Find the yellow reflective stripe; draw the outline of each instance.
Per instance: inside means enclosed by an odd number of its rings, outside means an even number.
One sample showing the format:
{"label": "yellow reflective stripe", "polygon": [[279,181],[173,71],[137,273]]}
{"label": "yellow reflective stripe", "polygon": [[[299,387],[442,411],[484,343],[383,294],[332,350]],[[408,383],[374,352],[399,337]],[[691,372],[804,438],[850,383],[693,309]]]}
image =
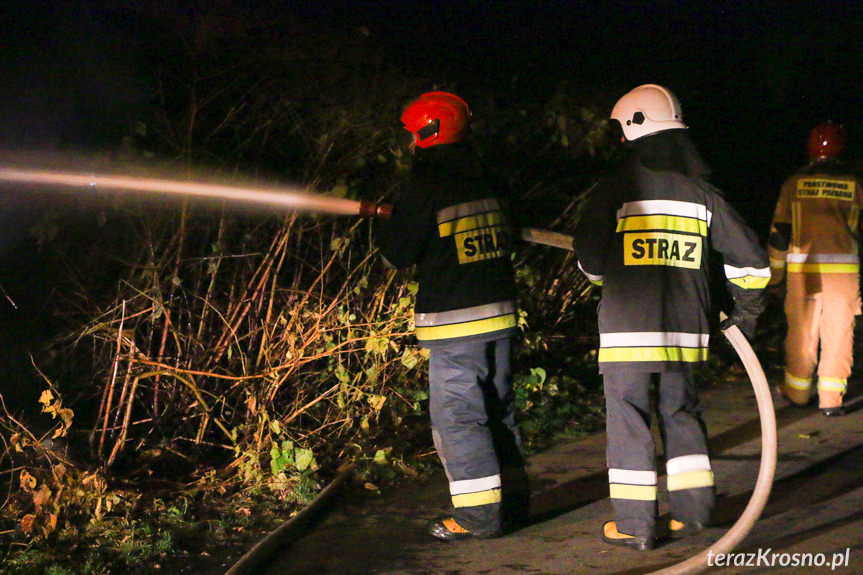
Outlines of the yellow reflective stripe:
{"label": "yellow reflective stripe", "polygon": [[418,340],[424,341],[445,339],[470,336],[493,332],[510,328],[516,327],[517,323],[516,317],[513,313],[507,315],[454,324],[426,327],[416,327],[416,335]]}
{"label": "yellow reflective stripe", "polygon": [[787,271],[791,273],[795,272],[800,273],[859,273],[859,264],[837,263],[788,263],[787,267]]}
{"label": "yellow reflective stripe", "polygon": [[811,378],[799,378],[793,375],[786,371],[785,374],[785,383],[788,387],[799,390],[806,391],[811,388]]}
{"label": "yellow reflective stripe", "polygon": [[817,389],[822,390],[827,390],[838,391],[843,393],[847,391],[847,380],[843,378],[818,377]]}
{"label": "yellow reflective stripe", "polygon": [[652,362],[659,361],[696,362],[706,361],[708,357],[708,348],[655,347],[630,347],[628,348],[600,348],[598,356],[598,362]]}
{"label": "yellow reflective stripe", "polygon": [[501,500],[501,490],[498,488],[472,493],[453,495],[451,499],[454,507],[458,508],[469,507],[499,503]]}
{"label": "yellow reflective stripe", "polygon": [[624,499],[646,501],[655,501],[657,498],[657,485],[639,485],[617,484],[609,484],[610,494],[610,498],[615,499]]}
{"label": "yellow reflective stripe", "polygon": [[696,470],[667,476],[667,488],[669,492],[703,487],[709,487],[714,485],[714,475],[712,471],[706,470]]}
{"label": "yellow reflective stripe", "polygon": [[768,277],[764,277],[747,275],[747,276],[737,278],[729,279],[730,282],[735,285],[744,289],[762,289],[768,285],[770,278]]}
{"label": "yellow reflective stripe", "polygon": [[476,230],[482,228],[493,226],[499,226],[507,222],[503,212],[499,211],[463,217],[455,220],[441,223],[438,226],[440,237],[447,237],[454,234]]}
{"label": "yellow reflective stripe", "polygon": [[712,213],[702,204],[690,202],[670,200],[639,200],[641,201],[625,202],[617,211],[617,215],[618,219],[634,216],[645,215],[663,215],[687,217],[706,221],[709,227],[712,216]]}
{"label": "yellow reflective stripe", "polygon": [[501,209],[499,201],[495,198],[487,198],[454,205],[441,209],[437,214],[437,220],[438,224],[468,216],[495,211]]}
{"label": "yellow reflective stripe", "polygon": [[744,289],[763,289],[769,282],[771,275],[771,271],[769,267],[762,268],[746,267],[737,267],[725,264],[724,269],[726,277],[730,282]]}
{"label": "yellow reflective stripe", "polygon": [[655,214],[653,215],[643,215],[622,217],[618,222],[617,228],[617,232],[633,231],[638,230],[661,230],[685,232],[698,234],[702,236],[707,236],[708,230],[707,222],[696,218],[663,214]]}
{"label": "yellow reflective stripe", "polygon": [[592,274],[586,271],[582,266],[580,261],[578,261],[577,265],[579,269],[588,279],[593,285],[602,286],[603,280],[603,275]]}
{"label": "yellow reflective stripe", "polygon": [[415,326],[428,327],[461,323],[482,319],[501,316],[508,314],[514,314],[516,310],[516,306],[514,300],[507,300],[470,307],[440,312],[419,312],[415,313]]}

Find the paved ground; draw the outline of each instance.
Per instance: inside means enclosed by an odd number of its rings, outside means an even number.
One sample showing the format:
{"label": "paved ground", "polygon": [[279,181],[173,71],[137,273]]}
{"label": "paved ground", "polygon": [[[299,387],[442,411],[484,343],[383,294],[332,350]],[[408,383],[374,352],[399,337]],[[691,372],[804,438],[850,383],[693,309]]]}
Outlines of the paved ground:
{"label": "paved ground", "polygon": [[[257,571],[266,575],[316,574],[495,575],[521,574],[570,575],[583,573],[624,575],[648,573],[678,562],[711,546],[735,522],[749,500],[759,467],[760,429],[754,395],[746,378],[729,374],[729,380],[702,393],[718,488],[718,504],[713,526],[694,538],[660,545],[655,551],[641,553],[607,545],[597,536],[602,522],[611,516],[604,459],[604,432],[559,446],[531,458],[529,469],[534,494],[531,525],[497,540],[439,543],[425,534],[426,523],[444,514],[448,497],[443,476],[426,484],[413,486],[360,505],[344,497],[311,531],[285,544],[267,568]],[[851,397],[849,414],[842,418],[825,418],[813,408],[800,409],[777,399],[776,410],[779,433],[778,467],[770,501],[757,525],[737,551],[750,554],[723,558],[732,566],[711,571],[726,574],[774,572],[863,574],[863,397]],[[826,566],[789,567],[794,560],[826,561]],[[809,559],[795,553],[813,553]]]}

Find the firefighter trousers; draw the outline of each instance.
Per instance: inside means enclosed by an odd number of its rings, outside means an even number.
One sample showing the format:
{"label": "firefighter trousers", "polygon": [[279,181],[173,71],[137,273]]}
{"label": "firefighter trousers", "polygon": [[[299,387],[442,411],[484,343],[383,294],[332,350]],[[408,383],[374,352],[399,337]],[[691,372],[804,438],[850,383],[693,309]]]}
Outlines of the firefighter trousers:
{"label": "firefighter trousers", "polygon": [[464,342],[431,348],[429,361],[430,411],[434,442],[448,479],[455,519],[463,527],[476,534],[500,532],[506,519],[523,519],[527,512],[527,483],[521,439],[514,415],[514,398],[511,373],[511,340],[507,338],[488,342]]}
{"label": "firefighter trousers", "polygon": [[786,371],[783,392],[798,404],[807,404],[811,393],[812,379],[817,367],[818,382],[817,387],[820,396],[838,395],[840,399],[845,393],[853,362],[853,343],[855,316],[860,313],[859,279],[857,274],[826,274],[788,273],[785,306],[788,330],[785,342]]}
{"label": "firefighter trousers", "polygon": [[658,511],[656,458],[654,440],[650,430],[651,418],[651,382],[656,379],[656,400],[659,427],[665,450],[668,494],[673,518],[684,523],[696,522],[704,525],[708,522],[714,503],[714,480],[708,453],[705,427],[700,415],[700,407],[692,375],[687,371],[658,373],[606,373],[603,378],[606,403],[607,459],[610,493],[619,532],[637,536],[655,537],[657,532],[655,523]]}

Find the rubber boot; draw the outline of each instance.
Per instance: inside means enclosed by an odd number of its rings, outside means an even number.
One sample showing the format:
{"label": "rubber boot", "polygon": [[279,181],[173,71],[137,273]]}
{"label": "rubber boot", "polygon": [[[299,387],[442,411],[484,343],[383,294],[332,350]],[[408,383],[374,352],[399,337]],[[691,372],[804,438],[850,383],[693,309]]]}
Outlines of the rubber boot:
{"label": "rubber boot", "polygon": [[818,390],[819,402],[819,408],[822,414],[826,416],[840,416],[845,415],[845,411],[843,407],[843,392],[832,390]]}
{"label": "rubber boot", "polygon": [[653,549],[655,545],[655,538],[646,536],[636,536],[618,532],[615,521],[607,521],[603,526],[603,532],[602,537],[605,542],[615,545],[628,547],[640,551],[645,551]]}

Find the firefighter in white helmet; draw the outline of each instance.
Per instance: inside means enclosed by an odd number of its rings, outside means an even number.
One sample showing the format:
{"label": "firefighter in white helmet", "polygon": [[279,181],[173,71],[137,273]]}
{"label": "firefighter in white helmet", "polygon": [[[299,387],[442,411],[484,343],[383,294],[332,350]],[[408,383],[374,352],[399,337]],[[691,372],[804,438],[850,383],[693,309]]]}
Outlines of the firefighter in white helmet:
{"label": "firefighter in white helmet", "polygon": [[863,201],[860,181],[840,159],[845,145],[845,132],[841,125],[826,121],[812,129],[807,142],[809,163],[785,181],[775,210],[768,247],[773,272],[772,285],[778,285],[786,278],[785,310],[788,326],[785,344],[785,374],[779,392],[797,405],[806,406],[813,396],[812,380],[817,368],[817,394],[820,411],[827,416],[844,415],[843,400],[852,366],[855,316],[860,314],[859,267],[860,211]]}
{"label": "firefighter in white helmet", "polygon": [[515,422],[511,370],[511,338],[518,332],[515,284],[510,258],[512,245],[509,218],[502,189],[498,188],[466,138],[471,115],[466,103],[458,96],[442,91],[423,95],[408,106],[401,118],[416,151],[410,187],[394,202],[391,219],[381,221],[378,237],[379,250],[390,263],[401,269],[415,265],[419,284],[414,312],[416,336],[421,346],[429,350],[429,405],[434,442],[449,482],[453,514],[429,526],[433,536],[447,541],[473,537],[490,538],[501,534],[508,519],[521,522],[527,514],[527,484],[520,434]]}
{"label": "firefighter in white helmet", "polygon": [[[627,152],[625,160],[593,190],[575,231],[573,244],[580,268],[594,284],[602,286],[599,313],[600,347],[597,360],[603,377],[607,416],[607,458],[610,492],[616,518],[603,524],[602,538],[610,543],[647,551],[666,533],[674,537],[697,533],[709,521],[714,501],[714,480],[692,369],[707,360],[711,310],[708,275],[711,249],[722,255],[727,283],[735,304],[728,318],[751,336],[762,308],[763,290],[770,278],[769,261],[754,232],[705,178],[708,170],[688,135],[678,99],[665,87],[650,84],[640,86],[623,96],[614,107],[610,117],[619,124]],[[656,390],[656,402],[664,444],[665,466],[672,517],[669,526],[657,527],[657,473],[654,442],[650,431],[652,383]]]}

